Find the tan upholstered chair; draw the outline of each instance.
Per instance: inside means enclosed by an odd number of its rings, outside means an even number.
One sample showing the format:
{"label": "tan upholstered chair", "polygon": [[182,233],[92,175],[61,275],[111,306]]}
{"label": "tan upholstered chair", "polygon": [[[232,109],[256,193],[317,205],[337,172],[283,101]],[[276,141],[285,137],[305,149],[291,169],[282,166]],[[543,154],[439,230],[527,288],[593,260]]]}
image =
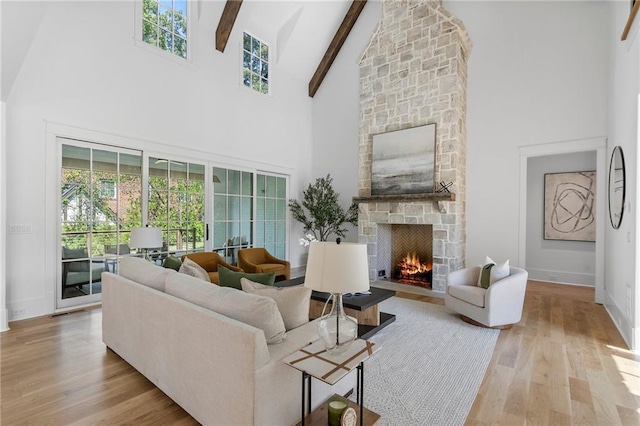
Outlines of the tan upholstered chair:
{"label": "tan upholstered chair", "polygon": [[188,258],[206,270],[212,283],[219,284],[218,271],[218,266],[221,265],[235,272],[244,272],[241,268],[236,267],[224,261],[222,257],[217,253],[213,252],[198,252],[187,254],[182,256],[182,260],[184,263],[185,258]]}
{"label": "tan upholstered chair", "polygon": [[479,276],[481,269],[480,265],[451,272],[447,277],[447,286],[445,296],[445,306],[459,313],[462,319],[466,322],[473,324],[492,328],[507,329],[521,320],[528,276],[528,272],[522,268],[510,267],[510,275],[494,283],[487,289],[477,286]]}
{"label": "tan upholstered chair", "polygon": [[252,273],[275,272],[276,278],[280,277],[284,277],[284,279],[290,279],[290,262],[273,257],[265,248],[247,248],[238,250],[238,266],[246,272]]}

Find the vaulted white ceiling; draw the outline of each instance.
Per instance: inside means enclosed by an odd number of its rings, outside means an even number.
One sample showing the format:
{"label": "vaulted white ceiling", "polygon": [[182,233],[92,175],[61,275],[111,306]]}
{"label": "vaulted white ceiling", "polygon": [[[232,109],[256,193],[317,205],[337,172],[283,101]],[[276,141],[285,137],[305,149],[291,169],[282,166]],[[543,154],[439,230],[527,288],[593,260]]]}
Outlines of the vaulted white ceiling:
{"label": "vaulted white ceiling", "polygon": [[43,2],[36,2],[2,1],[0,5],[1,21],[1,55],[0,60],[1,68],[0,95],[2,101],[6,101],[14,81],[18,74],[27,53],[46,11],[47,4]]}
{"label": "vaulted white ceiling", "polygon": [[[341,23],[352,2],[351,0],[288,0],[284,1],[264,0],[244,0],[232,32],[232,37],[239,36],[245,29],[275,46],[275,58],[277,67],[292,76],[306,82],[310,80]],[[1,22],[2,28],[1,59],[2,75],[1,98],[5,101],[48,7],[53,1],[25,1],[3,0],[0,3],[2,17]],[[215,31],[224,7],[225,0],[196,0],[189,3],[196,8],[198,23],[212,27],[211,43],[215,43]],[[378,1],[369,1],[368,8]]]}

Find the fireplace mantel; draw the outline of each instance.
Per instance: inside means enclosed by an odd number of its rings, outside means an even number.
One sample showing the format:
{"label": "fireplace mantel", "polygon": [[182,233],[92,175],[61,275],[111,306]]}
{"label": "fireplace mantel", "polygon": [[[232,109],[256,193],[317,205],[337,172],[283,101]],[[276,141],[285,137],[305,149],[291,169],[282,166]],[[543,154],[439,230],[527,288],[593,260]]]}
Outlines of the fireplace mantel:
{"label": "fireplace mantel", "polygon": [[426,201],[456,201],[455,193],[423,193],[421,194],[409,194],[387,195],[368,196],[360,197],[353,197],[352,200],[355,203],[380,202],[403,202]]}

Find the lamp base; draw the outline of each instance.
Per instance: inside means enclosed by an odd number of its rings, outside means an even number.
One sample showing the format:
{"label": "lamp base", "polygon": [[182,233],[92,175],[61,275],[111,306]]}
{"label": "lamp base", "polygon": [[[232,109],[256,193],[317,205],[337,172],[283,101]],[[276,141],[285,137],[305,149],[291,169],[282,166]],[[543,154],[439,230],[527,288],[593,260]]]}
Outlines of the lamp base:
{"label": "lamp base", "polygon": [[155,263],[155,262],[151,257],[149,253],[149,249],[145,248],[141,248],[140,250],[139,248],[139,254],[141,254],[142,259],[144,259],[150,262]]}
{"label": "lamp base", "polygon": [[345,314],[342,299],[342,294],[338,293],[332,293],[331,298],[333,299],[332,308],[329,314],[321,318],[318,323],[318,332],[325,345],[327,352],[334,355],[338,355],[346,351],[353,341],[357,339],[358,325],[355,319]]}

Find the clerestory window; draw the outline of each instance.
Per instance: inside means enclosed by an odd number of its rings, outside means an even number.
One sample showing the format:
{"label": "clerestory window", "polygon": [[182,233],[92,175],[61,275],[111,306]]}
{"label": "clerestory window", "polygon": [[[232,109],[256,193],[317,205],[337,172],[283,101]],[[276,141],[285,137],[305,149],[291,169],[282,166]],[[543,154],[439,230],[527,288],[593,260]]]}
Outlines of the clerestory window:
{"label": "clerestory window", "polygon": [[269,71],[269,46],[260,40],[245,32],[243,34],[243,66],[242,75],[243,85],[253,89],[264,94],[269,94],[270,90]]}
{"label": "clerestory window", "polygon": [[142,37],[145,42],[177,56],[186,59],[188,50],[187,49],[188,40],[187,27],[187,0],[143,0],[142,29]]}

